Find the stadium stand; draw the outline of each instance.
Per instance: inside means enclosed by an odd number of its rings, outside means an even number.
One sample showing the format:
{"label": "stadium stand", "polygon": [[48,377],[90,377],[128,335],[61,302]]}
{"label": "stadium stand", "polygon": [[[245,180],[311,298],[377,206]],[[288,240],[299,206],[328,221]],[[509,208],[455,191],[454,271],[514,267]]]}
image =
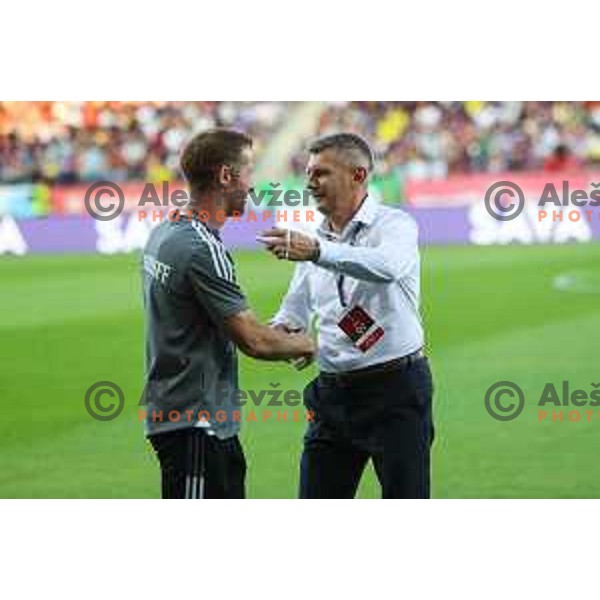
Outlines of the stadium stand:
{"label": "stadium stand", "polygon": [[[397,170],[404,177],[414,179],[442,179],[452,174],[574,168],[600,163],[600,102],[347,102],[323,103],[315,131],[306,131],[306,137],[337,130],[354,131],[372,140],[377,150],[380,175]],[[282,102],[0,102],[0,183],[56,182],[64,184],[105,179],[116,181],[139,180],[170,180],[177,177],[177,155],[183,139],[201,129],[218,125],[240,128],[254,136],[260,153],[284,122],[290,106]],[[305,164],[302,148],[290,148],[290,172],[299,175]]]}

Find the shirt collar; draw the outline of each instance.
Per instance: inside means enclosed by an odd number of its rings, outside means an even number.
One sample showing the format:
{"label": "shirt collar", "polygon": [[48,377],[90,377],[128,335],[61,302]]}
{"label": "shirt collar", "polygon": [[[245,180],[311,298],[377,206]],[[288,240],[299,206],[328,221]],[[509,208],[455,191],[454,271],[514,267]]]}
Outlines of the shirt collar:
{"label": "shirt collar", "polygon": [[367,195],[358,211],[353,217],[350,222],[360,222],[368,226],[372,224],[376,214],[377,208],[377,204],[374,199]]}
{"label": "shirt collar", "polygon": [[213,228],[207,226],[207,228],[212,235],[219,241],[222,242],[221,234],[220,233],[219,229]]}
{"label": "shirt collar", "polygon": [[[375,218],[377,210],[377,202],[367,194],[359,209],[345,227],[341,237],[345,236],[348,232],[353,230],[356,227],[355,223],[362,223],[363,225],[370,226],[373,222]],[[318,231],[328,236],[340,237],[329,230],[328,218],[324,218],[318,229]]]}
{"label": "shirt collar", "polygon": [[210,227],[205,221],[200,219],[198,215],[197,211],[193,210],[192,213],[192,218],[198,223],[202,226],[214,237],[220,242],[222,242],[221,234],[219,229]]}

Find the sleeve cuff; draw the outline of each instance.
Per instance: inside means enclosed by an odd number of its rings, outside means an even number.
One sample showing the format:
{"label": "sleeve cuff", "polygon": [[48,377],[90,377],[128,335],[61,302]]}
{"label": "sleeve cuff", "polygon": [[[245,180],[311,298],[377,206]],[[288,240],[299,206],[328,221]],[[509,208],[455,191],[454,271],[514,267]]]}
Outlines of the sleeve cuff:
{"label": "sleeve cuff", "polygon": [[228,318],[233,316],[248,309],[249,308],[246,300],[241,300],[241,301],[229,304],[222,309],[221,314],[221,318]]}
{"label": "sleeve cuff", "polygon": [[319,240],[319,246],[320,250],[319,257],[314,263],[320,266],[332,268],[336,266],[340,258],[340,255],[343,250],[340,244],[323,240]]}

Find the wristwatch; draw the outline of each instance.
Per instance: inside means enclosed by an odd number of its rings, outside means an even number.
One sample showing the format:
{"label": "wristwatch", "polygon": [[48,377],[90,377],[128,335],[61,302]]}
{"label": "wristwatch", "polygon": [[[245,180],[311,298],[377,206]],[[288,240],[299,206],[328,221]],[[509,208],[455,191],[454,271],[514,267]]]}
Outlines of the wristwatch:
{"label": "wristwatch", "polygon": [[313,262],[319,261],[318,260],[320,256],[320,243],[318,239],[315,239],[316,245],[313,251],[312,255],[310,259]]}

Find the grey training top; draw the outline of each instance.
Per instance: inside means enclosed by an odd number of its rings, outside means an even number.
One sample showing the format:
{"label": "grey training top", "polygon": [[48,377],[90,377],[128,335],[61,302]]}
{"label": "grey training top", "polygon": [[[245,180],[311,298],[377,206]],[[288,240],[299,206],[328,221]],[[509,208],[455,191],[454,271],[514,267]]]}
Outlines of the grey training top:
{"label": "grey training top", "polygon": [[223,440],[239,433],[239,408],[237,403],[238,371],[236,348],[223,329],[224,319],[247,308],[247,302],[236,280],[234,263],[216,232],[197,219],[182,215],[179,221],[164,221],[153,229],[143,252],[142,265],[146,339],[146,387],[144,393],[147,413],[145,427],[147,435],[189,427],[207,427],[209,432]]}

